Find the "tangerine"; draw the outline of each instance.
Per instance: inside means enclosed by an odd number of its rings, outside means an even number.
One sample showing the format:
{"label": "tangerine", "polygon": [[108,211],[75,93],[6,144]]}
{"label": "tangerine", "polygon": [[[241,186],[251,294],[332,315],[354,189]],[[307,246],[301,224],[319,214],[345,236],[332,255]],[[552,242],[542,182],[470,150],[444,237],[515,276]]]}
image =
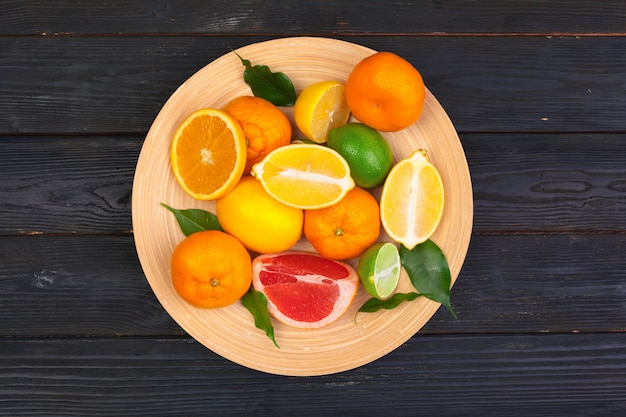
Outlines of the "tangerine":
{"label": "tangerine", "polygon": [[218,230],[208,230],[194,233],[187,237],[176,246],[171,258],[171,276],[173,285],[176,291],[185,301],[199,308],[213,308],[224,307],[232,304],[243,296],[250,287],[252,278],[251,257],[241,242],[232,236]]}
{"label": "tangerine", "polygon": [[380,234],[380,222],[379,205],[377,201],[370,193],[359,187],[353,187],[343,199],[333,206],[314,210],[304,210],[304,234],[316,251],[321,255],[330,259],[341,260],[355,257],[361,254],[377,240]]}
{"label": "tangerine", "polygon": [[251,96],[241,96],[231,100],[223,109],[239,122],[245,134],[247,157],[244,173],[249,173],[253,165],[262,160],[268,153],[277,148],[289,144],[291,140],[292,128],[289,119],[278,107],[263,98]]}
{"label": "tangerine", "polygon": [[421,75],[415,67],[403,58],[391,52],[382,51],[365,58],[355,65],[348,77],[346,84],[346,100],[353,116],[361,122],[379,131],[388,132],[398,131],[407,127],[416,122],[421,114],[425,100],[425,86]]}

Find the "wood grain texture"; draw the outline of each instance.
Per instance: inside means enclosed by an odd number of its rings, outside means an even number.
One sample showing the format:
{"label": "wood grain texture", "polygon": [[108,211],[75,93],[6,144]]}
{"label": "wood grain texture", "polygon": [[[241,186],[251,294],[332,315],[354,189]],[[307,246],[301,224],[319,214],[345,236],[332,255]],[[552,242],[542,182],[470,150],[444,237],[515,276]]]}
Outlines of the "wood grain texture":
{"label": "wood grain texture", "polygon": [[626,410],[626,342],[620,334],[599,335],[491,336],[416,336],[390,355],[361,368],[332,376],[303,378],[267,375],[232,364],[206,350],[196,342],[188,340],[126,338],[122,339],[0,340],[0,379],[4,382],[0,388],[1,415],[12,416],[52,415],[75,416],[180,416],[191,415],[236,416],[248,415],[263,416],[288,415],[327,416],[331,415],[456,416],[493,416],[542,415],[572,417],[624,415]]}
{"label": "wood grain texture", "polygon": [[[620,416],[626,414],[625,271],[623,253],[626,225],[623,202],[626,62],[625,2],[618,0],[583,2],[575,0],[467,1],[390,2],[378,0],[361,2],[356,10],[352,1],[288,2],[245,0],[239,2],[143,0],[89,2],[6,0],[0,18],[0,353],[0,416],[54,415],[101,416],[220,415],[568,416]],[[277,377],[232,364],[187,336],[158,303],[141,270],[130,231],[130,187],[138,153],[148,128],[167,99],[182,82],[212,60],[231,49],[262,40],[297,35],[330,36],[403,55],[416,65],[460,132],[472,174],[475,207],[474,228],[469,254],[451,294],[458,321],[442,308],[418,334],[390,354],[366,366],[340,374],[316,378]]]}
{"label": "wood grain texture", "polygon": [[[406,58],[421,71],[427,86],[441,103],[460,132],[626,132],[626,120],[623,116],[626,100],[623,89],[626,79],[626,37],[434,37],[386,36],[348,39],[376,50],[389,50]],[[263,37],[243,37],[140,36],[128,37],[0,37],[0,50],[5,51],[0,72],[0,134],[145,134],[161,107],[180,84],[211,61],[237,47],[268,39]]]}
{"label": "wood grain texture", "polygon": [[559,0],[543,1],[527,0],[508,2],[472,0],[463,2],[462,6],[453,1],[390,2],[382,0],[368,2],[355,10],[354,3],[348,0],[316,2],[297,1],[277,2],[250,0],[231,2],[225,7],[224,2],[195,0],[182,2],[129,0],[125,1],[76,2],[71,0],[51,0],[34,5],[26,0],[8,0],[3,3],[5,12],[0,17],[0,27],[4,33],[25,35],[32,34],[112,34],[121,35],[128,34],[175,33],[220,35],[227,34],[260,34],[269,33],[283,35],[353,34],[393,32],[405,34],[482,33],[544,33],[551,34],[568,33],[583,34],[624,33],[625,14],[622,2],[617,0],[586,2],[574,0]]}
{"label": "wood grain texture", "polygon": [[133,335],[154,335],[165,334],[177,336],[185,335],[159,304],[144,277],[130,236],[112,236],[99,238],[87,236],[52,237],[43,235],[0,239],[0,296],[0,337],[26,337],[47,335],[60,337],[81,335],[85,336],[98,335],[120,336]]}
{"label": "wood grain texture", "polygon": [[[462,134],[460,138],[466,154],[471,172],[475,206],[473,230],[475,234],[556,233],[625,233],[626,218],[623,214],[626,200],[626,140],[623,134],[498,134]],[[63,234],[92,234],[129,233],[131,229],[131,189],[138,155],[144,140],[144,136],[13,136],[0,139],[0,178],[0,202],[0,232],[9,235],[22,235],[48,233]]]}
{"label": "wood grain texture", "polygon": [[[623,284],[626,279],[626,259],[623,255],[626,239],[624,235],[591,235],[484,236],[473,236],[467,259],[452,291],[452,304],[459,318],[455,321],[445,308],[441,308],[419,334],[530,334],[588,332],[626,332],[626,295]],[[141,335],[186,336],[160,305],[147,282],[139,264],[132,236],[19,236],[0,239],[0,323],[0,337],[32,337],[50,335],[83,336],[122,336]]]}
{"label": "wood grain texture", "polygon": [[130,216],[132,184],[136,161],[143,141],[142,137],[78,137],[10,137],[0,138],[0,152],[2,159],[0,166],[0,198],[4,202],[0,207],[0,232],[9,234],[36,235],[47,233],[82,234],[89,233],[132,233],[132,224]]}
{"label": "wood grain texture", "polygon": [[[148,281],[162,305],[189,334],[216,353],[257,370],[284,375],[310,376],[341,372],[374,360],[394,349],[421,328],[437,310],[438,304],[423,298],[375,316],[364,316],[355,327],[354,316],[358,309],[368,298],[364,290],[359,291],[346,314],[331,324],[313,332],[275,324],[276,336],[281,349],[277,350],[264,334],[256,331],[247,311],[239,304],[213,311],[194,308],[179,297],[172,285],[168,270],[172,251],[184,237],[178,224],[169,212],[160,207],[161,203],[178,208],[196,208],[215,212],[215,202],[197,201],[184,192],[171,173],[170,154],[171,139],[183,121],[195,110],[206,107],[221,108],[234,98],[248,93],[249,87],[240,76],[241,60],[234,54],[229,53],[204,68],[184,83],[168,101],[152,124],[138,160],[132,195],[133,228],[137,252]],[[472,188],[466,160],[458,136],[445,111],[430,92],[426,90],[426,97],[420,119],[402,131],[386,133],[395,161],[407,158],[419,149],[428,149],[430,161],[438,168],[448,200],[456,202],[444,210],[439,227],[430,238],[446,253],[452,283],[454,283],[464,259],[470,239],[473,215]],[[355,64],[372,54],[372,50],[352,43],[329,39],[298,37],[274,40],[247,46],[236,51],[238,55],[255,62],[262,62],[277,71],[292,71],[291,79],[297,92],[314,83],[327,80],[346,80]],[[406,275],[399,283],[398,292],[409,292],[413,288]],[[314,250],[305,238],[292,249],[310,251]],[[358,259],[346,260],[356,269]],[[380,240],[391,240],[381,233]],[[303,137],[295,133],[292,140]],[[290,115],[291,124],[295,126],[294,118]]]}
{"label": "wood grain texture", "polygon": [[472,176],[475,206],[474,233],[615,233],[624,233],[626,229],[626,144],[624,133],[610,134],[522,134],[462,135],[461,139],[468,159]]}

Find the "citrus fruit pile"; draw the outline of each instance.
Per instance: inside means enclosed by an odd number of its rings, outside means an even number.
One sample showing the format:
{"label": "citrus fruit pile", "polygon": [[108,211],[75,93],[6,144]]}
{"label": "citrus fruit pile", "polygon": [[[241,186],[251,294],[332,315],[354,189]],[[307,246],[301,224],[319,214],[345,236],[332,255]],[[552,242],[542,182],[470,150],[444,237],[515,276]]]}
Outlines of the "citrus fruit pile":
{"label": "citrus fruit pile", "polygon": [[[327,80],[308,85],[298,94],[293,107],[293,126],[281,107],[259,96],[238,96],[221,109],[203,109],[190,114],[177,130],[171,144],[172,173],[184,191],[197,200],[216,200],[216,217],[222,230],[192,233],[175,248],[171,262],[171,272],[174,288],[182,298],[197,307],[210,308],[227,306],[239,300],[251,287],[266,296],[268,312],[277,320],[300,328],[317,328],[333,322],[347,311],[361,283],[365,291],[381,301],[392,295],[398,283],[402,266],[397,245],[411,249],[432,236],[443,214],[444,194],[442,179],[422,149],[397,162],[383,133],[405,129],[417,121],[424,105],[425,89],[421,75],[409,62],[391,52],[378,52],[357,63],[345,81]],[[315,252],[296,251],[292,248],[305,238]],[[379,242],[382,228],[393,242]],[[379,200],[370,191],[382,186]],[[353,260],[358,267],[352,268],[345,260]]]}

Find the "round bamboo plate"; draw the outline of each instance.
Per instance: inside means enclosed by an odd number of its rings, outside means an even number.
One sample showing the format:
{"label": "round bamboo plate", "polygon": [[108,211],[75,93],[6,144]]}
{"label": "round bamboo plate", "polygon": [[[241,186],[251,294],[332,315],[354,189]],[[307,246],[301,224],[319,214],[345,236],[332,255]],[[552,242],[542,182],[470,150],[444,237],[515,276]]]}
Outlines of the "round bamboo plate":
{"label": "round bamboo plate", "polygon": [[[197,208],[214,211],[214,203],[197,201],[186,195],[178,185],[171,172],[169,153],[171,139],[176,129],[190,113],[203,107],[220,108],[236,96],[252,94],[243,80],[243,66],[236,54],[229,52],[201,69],[178,88],[165,104],[150,128],[137,163],[132,196],[132,216],[136,247],[143,270],[157,298],[166,310],[186,332],[212,351],[240,365],[272,374],[306,376],[330,374],[348,370],[367,364],[391,352],[412,337],[434,314],[440,305],[422,297],[391,310],[367,313],[355,314],[368,297],[361,288],[348,313],[336,322],[318,330],[300,330],[274,321],[275,335],[280,348],[275,347],[265,333],[255,327],[252,315],[238,302],[226,308],[209,310],[194,308],[179,297],[173,288],[169,273],[169,262],[173,249],[184,237],[173,215],[159,204],[164,203],[178,209]],[[442,107],[428,90],[423,114],[415,124],[399,132],[384,134],[391,146],[396,160],[406,157],[416,149],[426,149],[432,162],[442,174],[446,196],[446,205],[440,226],[431,239],[441,247],[449,263],[453,284],[458,276],[469,246],[473,215],[472,187],[465,155],[453,125]],[[306,86],[317,81],[331,79],[345,81],[354,64],[376,51],[356,44],[325,38],[300,37],[273,40],[249,45],[235,51],[253,64],[268,65],[272,71],[285,73],[293,82],[298,93]],[[405,272],[397,292],[413,291]],[[294,249],[313,250],[303,238]],[[283,108],[293,122],[292,108]]]}

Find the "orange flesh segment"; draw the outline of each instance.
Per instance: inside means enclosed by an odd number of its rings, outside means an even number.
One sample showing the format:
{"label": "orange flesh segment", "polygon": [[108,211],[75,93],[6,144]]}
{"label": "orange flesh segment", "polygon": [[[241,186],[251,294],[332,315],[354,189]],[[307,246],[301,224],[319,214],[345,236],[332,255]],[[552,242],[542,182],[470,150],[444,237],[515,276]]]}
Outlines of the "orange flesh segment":
{"label": "orange flesh segment", "polygon": [[245,139],[239,124],[221,111],[206,109],[191,115],[176,133],[172,149],[172,166],[174,173],[182,187],[195,198],[204,199],[214,199],[224,194],[226,190],[232,187],[241,176],[245,165]]}

